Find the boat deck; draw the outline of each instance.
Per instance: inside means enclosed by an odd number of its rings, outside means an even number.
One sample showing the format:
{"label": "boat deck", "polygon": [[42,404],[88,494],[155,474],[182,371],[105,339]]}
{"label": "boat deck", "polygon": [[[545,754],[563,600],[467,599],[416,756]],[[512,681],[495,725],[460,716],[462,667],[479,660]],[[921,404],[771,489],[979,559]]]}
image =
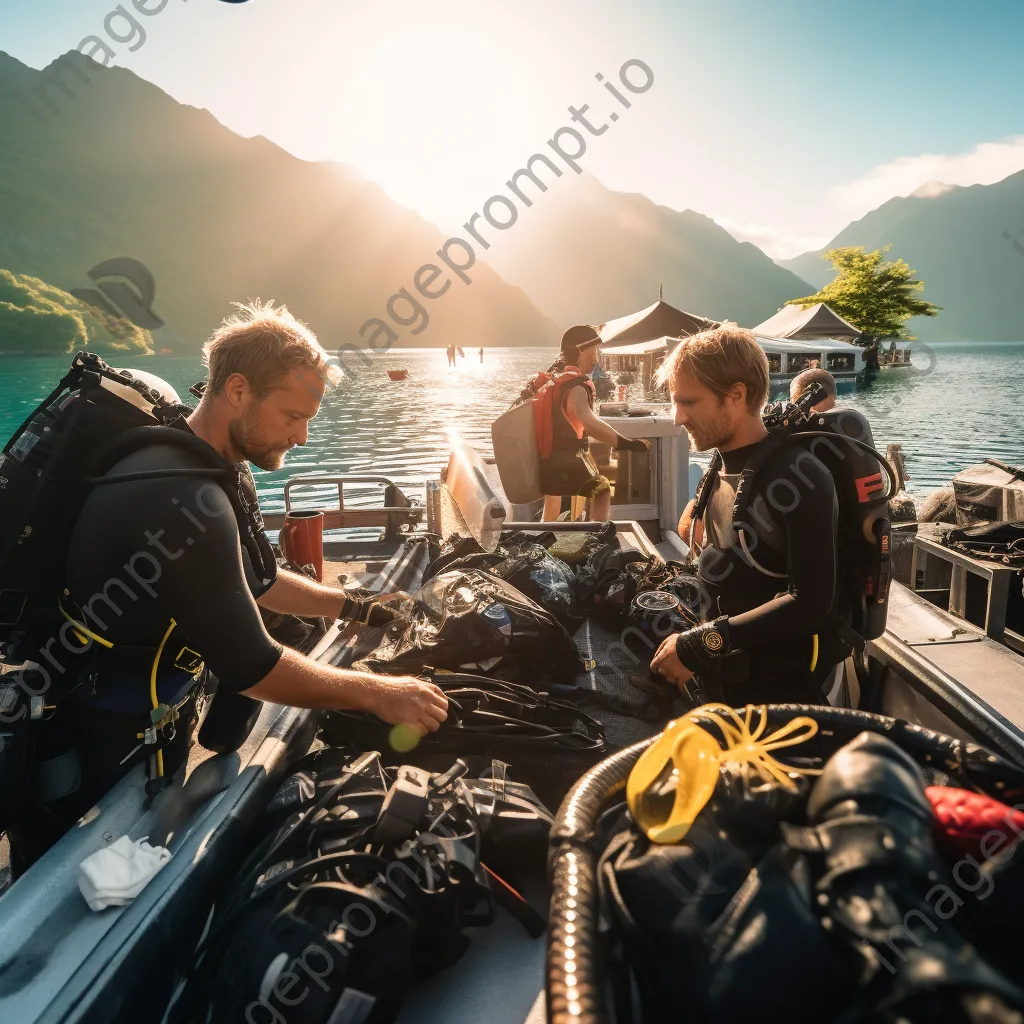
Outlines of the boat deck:
{"label": "boat deck", "polygon": [[884,687],[880,712],[922,723],[960,737],[983,741],[1015,760],[1021,760],[1024,749],[1024,661],[1018,653],[986,636],[983,631],[941,609],[897,582],[892,585],[885,636],[869,643],[869,654],[898,675],[899,685],[891,678]]}

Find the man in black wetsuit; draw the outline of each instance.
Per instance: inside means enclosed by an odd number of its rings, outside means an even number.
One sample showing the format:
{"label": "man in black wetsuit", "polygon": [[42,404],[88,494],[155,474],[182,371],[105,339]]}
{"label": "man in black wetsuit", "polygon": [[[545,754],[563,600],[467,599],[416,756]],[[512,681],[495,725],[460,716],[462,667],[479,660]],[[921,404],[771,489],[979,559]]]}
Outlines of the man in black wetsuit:
{"label": "man in black wetsuit", "polygon": [[[198,408],[180,427],[188,444],[177,444],[177,431],[162,428],[174,443],[148,444],[112,464],[105,477],[139,476],[94,486],[76,523],[69,550],[63,608],[83,646],[48,644],[41,654],[69,692],[57,705],[39,738],[37,804],[9,829],[16,872],[31,863],[133,765],[147,760],[166,779],[184,762],[197,716],[196,703],[211,672],[219,690],[306,708],[353,708],[369,711],[387,722],[433,732],[446,717],[447,699],[436,685],[410,677],[378,675],[330,667],[277,643],[267,633],[258,608],[307,616],[346,617],[353,608],[343,591],[278,568],[263,531],[248,461],[266,470],[280,469],[287,450],[306,444],[308,427],[335,372],[311,331],[284,308],[256,304],[223,323],[203,349],[210,376]],[[158,722],[149,744],[139,738],[151,721]]]}
{"label": "man in black wetsuit", "polygon": [[[768,434],[760,414],[768,392],[768,360],[750,332],[728,323],[680,342],[658,374],[669,385],[677,424],[686,427],[696,451],[719,450],[722,461],[704,511],[704,544],[697,562],[702,595],[701,626],[666,637],[656,654],[651,669],[682,687],[697,674],[708,697],[732,704],[795,702],[824,703],[822,684],[848,651],[839,639],[840,623],[837,607],[837,499],[833,479],[824,465],[801,447]],[[745,468],[758,464],[748,523],[732,522],[736,492]]]}

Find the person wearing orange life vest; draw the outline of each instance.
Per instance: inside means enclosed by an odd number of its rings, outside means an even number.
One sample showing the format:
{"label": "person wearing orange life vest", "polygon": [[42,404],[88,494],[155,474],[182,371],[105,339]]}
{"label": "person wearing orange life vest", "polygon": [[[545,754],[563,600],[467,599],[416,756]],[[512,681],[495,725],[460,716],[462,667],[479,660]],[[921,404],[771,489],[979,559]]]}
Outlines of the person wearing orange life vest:
{"label": "person wearing orange life vest", "polygon": [[562,337],[557,371],[563,373],[578,372],[577,378],[562,385],[557,407],[552,412],[550,454],[540,459],[540,482],[545,498],[543,520],[548,521],[558,520],[563,496],[580,495],[590,499],[590,516],[591,520],[606,521],[610,518],[611,488],[609,481],[600,474],[589,450],[590,436],[619,450],[646,452],[650,447],[646,440],[625,438],[594,413],[595,389],[588,376],[597,364],[601,337],[592,326],[581,325],[569,328]]}

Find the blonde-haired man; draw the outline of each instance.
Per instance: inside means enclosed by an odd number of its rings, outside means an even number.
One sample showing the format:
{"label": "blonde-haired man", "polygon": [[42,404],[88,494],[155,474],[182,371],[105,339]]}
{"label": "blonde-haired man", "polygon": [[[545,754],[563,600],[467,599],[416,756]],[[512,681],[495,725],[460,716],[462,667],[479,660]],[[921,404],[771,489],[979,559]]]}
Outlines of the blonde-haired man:
{"label": "blonde-haired man", "polygon": [[[220,691],[301,707],[362,709],[394,724],[407,724],[422,733],[436,730],[446,717],[447,699],[437,686],[419,679],[338,669],[315,661],[271,639],[258,609],[335,619],[354,610],[344,591],[278,568],[264,531],[248,461],[268,471],[279,468],[290,448],[303,445],[326,388],[339,375],[312,332],[284,308],[259,302],[244,306],[217,329],[203,350],[209,374],[198,409],[172,426],[147,426],[118,438],[125,443],[87,499],[75,525],[68,552],[64,609],[95,642],[46,655],[76,698],[61,701],[46,725],[43,762],[54,762],[36,803],[11,830],[13,865],[22,871],[122,775],[141,761],[159,764],[166,780],[183,764],[198,716],[197,701],[211,672]],[[137,741],[159,714],[151,741]]]}
{"label": "blonde-haired man", "polygon": [[[690,515],[702,523],[704,540],[697,564],[702,597],[701,626],[666,638],[655,655],[651,668],[682,687],[696,674],[708,696],[735,705],[772,702],[823,702],[821,683],[848,651],[839,637],[842,626],[838,613],[836,540],[837,500],[832,476],[821,462],[793,443],[769,434],[760,418],[769,384],[767,359],[750,332],[728,323],[682,340],[659,371],[660,381],[669,387],[677,424],[685,427],[696,451],[717,450]],[[733,521],[741,481],[749,515],[745,522]]]}

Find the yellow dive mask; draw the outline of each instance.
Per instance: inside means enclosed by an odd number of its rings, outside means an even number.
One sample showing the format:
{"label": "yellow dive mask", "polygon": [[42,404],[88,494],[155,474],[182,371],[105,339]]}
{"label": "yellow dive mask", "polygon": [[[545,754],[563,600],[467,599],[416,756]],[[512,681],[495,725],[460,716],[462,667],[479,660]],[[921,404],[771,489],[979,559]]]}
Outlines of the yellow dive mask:
{"label": "yellow dive mask", "polygon": [[[752,766],[765,782],[774,781],[790,789],[796,788],[791,775],[817,774],[821,770],[793,768],[782,764],[771,755],[771,751],[801,743],[813,737],[818,731],[817,723],[808,716],[798,716],[768,735],[763,736],[767,723],[767,707],[747,705],[742,716],[737,710],[722,704],[706,704],[683,718],[670,722],[660,737],[643,753],[630,773],[626,788],[627,802],[634,819],[652,842],[666,844],[680,842],[713,794],[722,764],[733,763]],[[709,719],[723,734],[725,747],[707,730],[701,719]],[[759,713],[759,721],[753,730],[751,724],[754,711]]]}

